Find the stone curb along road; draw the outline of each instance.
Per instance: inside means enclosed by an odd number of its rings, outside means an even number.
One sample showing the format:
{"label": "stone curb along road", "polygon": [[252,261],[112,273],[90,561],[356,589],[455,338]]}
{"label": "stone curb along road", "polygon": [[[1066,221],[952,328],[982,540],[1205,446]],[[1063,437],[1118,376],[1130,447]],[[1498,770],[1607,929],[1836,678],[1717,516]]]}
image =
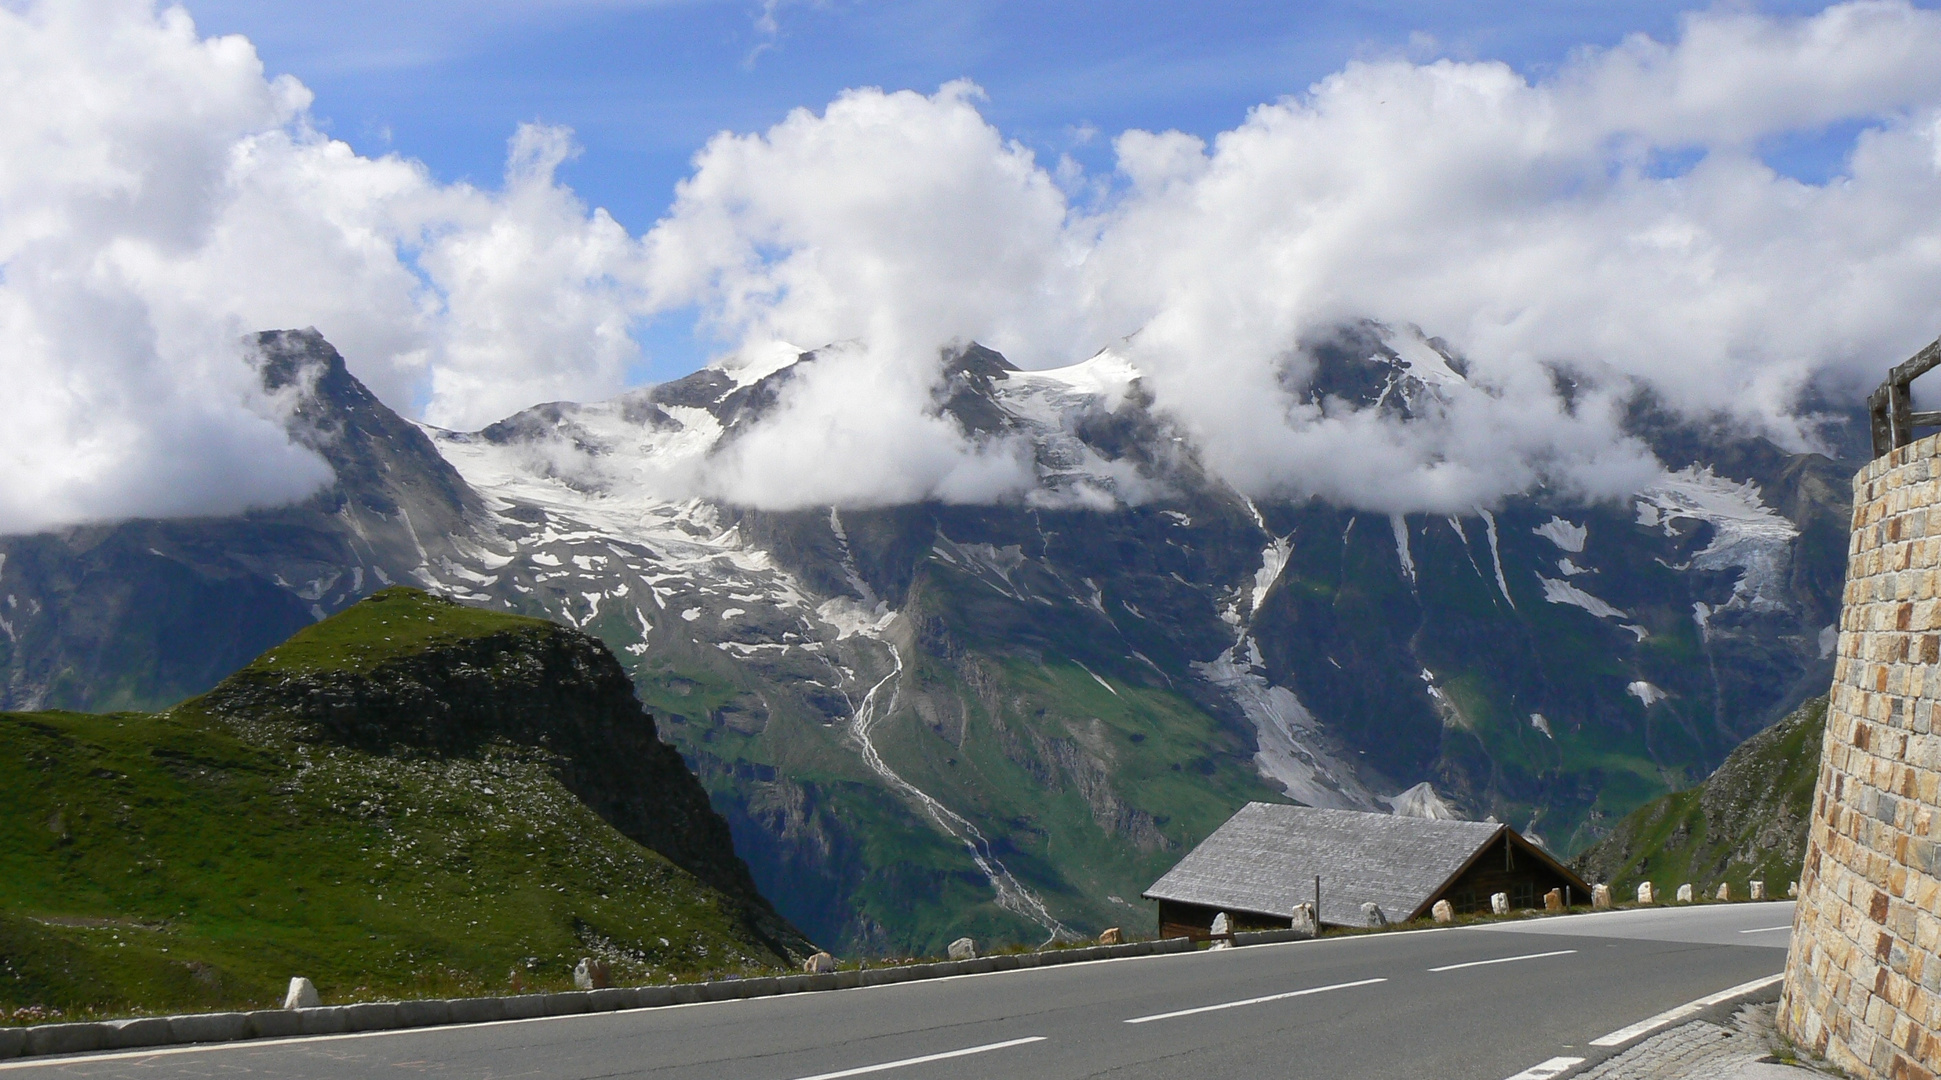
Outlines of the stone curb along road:
{"label": "stone curb along road", "polygon": [[[492,1022],[656,1007],[873,986],[1101,960],[1193,951],[1195,942],[1185,937],[1153,941],[1086,947],[810,975],[773,976],[670,985],[448,1000],[438,999],[81,1022],[0,1029],[0,1059],[271,1038],[282,1038]],[[1241,946],[1302,940],[1312,935],[1292,930],[1235,934],[1234,943]]]}
{"label": "stone curb along road", "polygon": [[1781,993],[1783,975],[1776,975],[1699,999],[1595,1039],[1582,1058],[1553,1058],[1514,1076],[1508,1080],[1566,1080],[1589,1072],[1647,1039],[1677,1026],[1697,1021],[1706,1021],[1722,1025],[1743,1005],[1776,1003]]}

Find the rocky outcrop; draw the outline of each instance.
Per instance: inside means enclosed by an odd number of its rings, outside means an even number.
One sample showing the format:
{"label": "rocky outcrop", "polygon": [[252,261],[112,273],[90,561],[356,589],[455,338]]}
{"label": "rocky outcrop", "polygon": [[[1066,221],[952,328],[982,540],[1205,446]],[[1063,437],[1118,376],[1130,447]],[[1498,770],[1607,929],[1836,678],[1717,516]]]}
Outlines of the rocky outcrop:
{"label": "rocky outcrop", "polygon": [[[380,591],[339,615],[314,626],[185,706],[232,719],[288,721],[307,726],[315,737],[371,752],[401,755],[470,755],[497,741],[546,751],[563,786],[624,835],[653,850],[741,903],[777,952],[800,954],[807,944],[763,899],[734,847],[728,826],[676,750],[658,738],[654,719],[643,711],[627,674],[601,642],[578,631],[541,620],[474,611],[417,590],[397,587]],[[465,621],[450,632],[404,646],[405,635],[378,633],[396,623],[415,627],[445,618]]]}

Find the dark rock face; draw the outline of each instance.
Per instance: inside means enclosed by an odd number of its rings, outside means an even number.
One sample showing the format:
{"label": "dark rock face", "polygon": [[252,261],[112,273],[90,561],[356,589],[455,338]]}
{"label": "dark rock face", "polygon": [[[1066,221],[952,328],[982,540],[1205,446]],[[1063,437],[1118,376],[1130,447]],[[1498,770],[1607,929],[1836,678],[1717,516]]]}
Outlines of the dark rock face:
{"label": "dark rock face", "polygon": [[341,355],[315,329],[263,332],[255,339],[262,359],[260,371],[264,387],[273,393],[294,386],[302,388],[290,433],[300,442],[319,453],[331,467],[337,482],[312,500],[312,508],[334,513],[354,498],[366,512],[387,516],[416,510],[421,518],[414,526],[434,536],[459,530],[465,517],[479,512],[479,498],[418,428],[389,410],[349,372]]}
{"label": "dark rock face", "polygon": [[314,726],[320,738],[371,752],[395,755],[469,756],[494,741],[547,751],[564,786],[624,835],[662,855],[740,903],[772,948],[785,955],[801,952],[806,943],[763,899],[734,847],[729,828],[675,749],[659,740],[654,719],[643,711],[627,674],[602,643],[567,627],[538,624],[440,644],[429,650],[386,660],[367,671],[287,672],[250,668],[230,678],[191,704],[221,716],[284,719]]}
{"label": "dark rock face", "polygon": [[227,518],[127,522],[0,538],[0,709],[64,708],[95,711],[156,708],[200,692],[301,627],[397,579],[427,559],[447,558],[475,533],[480,499],[419,429],[384,406],[347,370],[343,358],[314,330],[258,334],[265,388],[298,392],[291,437],[320,453],[335,473],[335,482],[301,504]]}

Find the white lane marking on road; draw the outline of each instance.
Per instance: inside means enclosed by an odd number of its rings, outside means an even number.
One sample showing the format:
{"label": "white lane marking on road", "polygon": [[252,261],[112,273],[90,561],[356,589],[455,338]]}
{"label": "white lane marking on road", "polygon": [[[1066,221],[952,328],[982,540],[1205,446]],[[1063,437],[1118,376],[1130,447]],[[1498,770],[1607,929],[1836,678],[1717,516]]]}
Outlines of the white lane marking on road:
{"label": "white lane marking on road", "polygon": [[1136,1024],[1264,1003],[1268,1002],[1385,982],[1386,978],[1372,978],[1351,982],[1335,984],[1223,1003],[1128,1019],[1122,1022],[1129,1024]]}
{"label": "white lane marking on road", "polygon": [[1585,1059],[1578,1057],[1554,1057],[1511,1076],[1506,1080],[1550,1080],[1573,1066],[1583,1063]]}
{"label": "white lane marking on road", "polygon": [[1686,1018],[1739,995],[1763,989],[1782,980],[1785,976],[1781,973],[1735,986],[1666,1011],[1592,1040],[1591,1045],[1601,1047],[1620,1046],[1638,1037]]}
{"label": "white lane marking on road", "polygon": [[802,1077],[795,1080],[834,1080],[931,1062],[968,1056],[1043,1041],[1048,1037],[1033,1036],[945,1052]]}
{"label": "white lane marking on road", "polygon": [[1427,969],[1431,972],[1443,972],[1480,966],[1574,954],[1578,950],[1568,949],[1483,960],[1442,966]]}
{"label": "white lane marking on road", "polygon": [[1781,931],[1790,931],[1792,928],[1791,923],[1786,925],[1771,927],[1740,930],[1737,933],[1744,934],[1759,933]]}

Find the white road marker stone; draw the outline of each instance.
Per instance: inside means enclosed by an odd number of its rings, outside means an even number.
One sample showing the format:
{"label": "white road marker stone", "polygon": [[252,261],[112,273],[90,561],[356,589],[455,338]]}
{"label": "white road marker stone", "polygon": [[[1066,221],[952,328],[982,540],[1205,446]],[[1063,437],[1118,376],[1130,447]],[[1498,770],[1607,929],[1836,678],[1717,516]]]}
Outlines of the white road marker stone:
{"label": "white road marker stone", "polygon": [[319,995],[312,981],[305,977],[293,977],[290,981],[283,1008],[289,1010],[320,1007],[321,1003]]}
{"label": "white road marker stone", "polygon": [[1784,972],[1735,986],[1666,1011],[1592,1040],[1590,1045],[1600,1047],[1621,1046],[1639,1037],[1686,1018],[1741,994],[1751,993],[1781,981],[1784,977]]}
{"label": "white road marker stone", "polygon": [[1572,1067],[1582,1063],[1586,1059],[1579,1057],[1554,1057],[1506,1078],[1506,1080],[1550,1080]]}
{"label": "white road marker stone", "polygon": [[794,1080],[834,1080],[931,1062],[979,1054],[1047,1040],[1045,1036],[1033,1036],[945,1052],[797,1078]]}
{"label": "white road marker stone", "polygon": [[1640,884],[1637,891],[1637,903],[1642,904],[1656,904],[1656,890],[1654,884],[1648,880]]}
{"label": "white road marker stone", "polygon": [[1290,929],[1304,933],[1311,937],[1317,935],[1319,925],[1315,907],[1311,902],[1304,902],[1295,905],[1290,921]]}
{"label": "white road marker stone", "polygon": [[1503,892],[1492,893],[1490,900],[1492,913],[1496,915],[1507,915],[1510,910],[1510,903],[1508,894]]}
{"label": "white road marker stone", "polygon": [[1351,982],[1335,984],[1223,1003],[1128,1019],[1122,1022],[1129,1024],[1138,1024],[1214,1011],[1247,1006],[1286,999],[1386,982],[1386,978],[1373,978]]}
{"label": "white road marker stone", "polygon": [[1431,972],[1443,972],[1480,966],[1574,954],[1577,950],[1567,949],[1554,951],[1505,957],[1461,963],[1426,969]]}

